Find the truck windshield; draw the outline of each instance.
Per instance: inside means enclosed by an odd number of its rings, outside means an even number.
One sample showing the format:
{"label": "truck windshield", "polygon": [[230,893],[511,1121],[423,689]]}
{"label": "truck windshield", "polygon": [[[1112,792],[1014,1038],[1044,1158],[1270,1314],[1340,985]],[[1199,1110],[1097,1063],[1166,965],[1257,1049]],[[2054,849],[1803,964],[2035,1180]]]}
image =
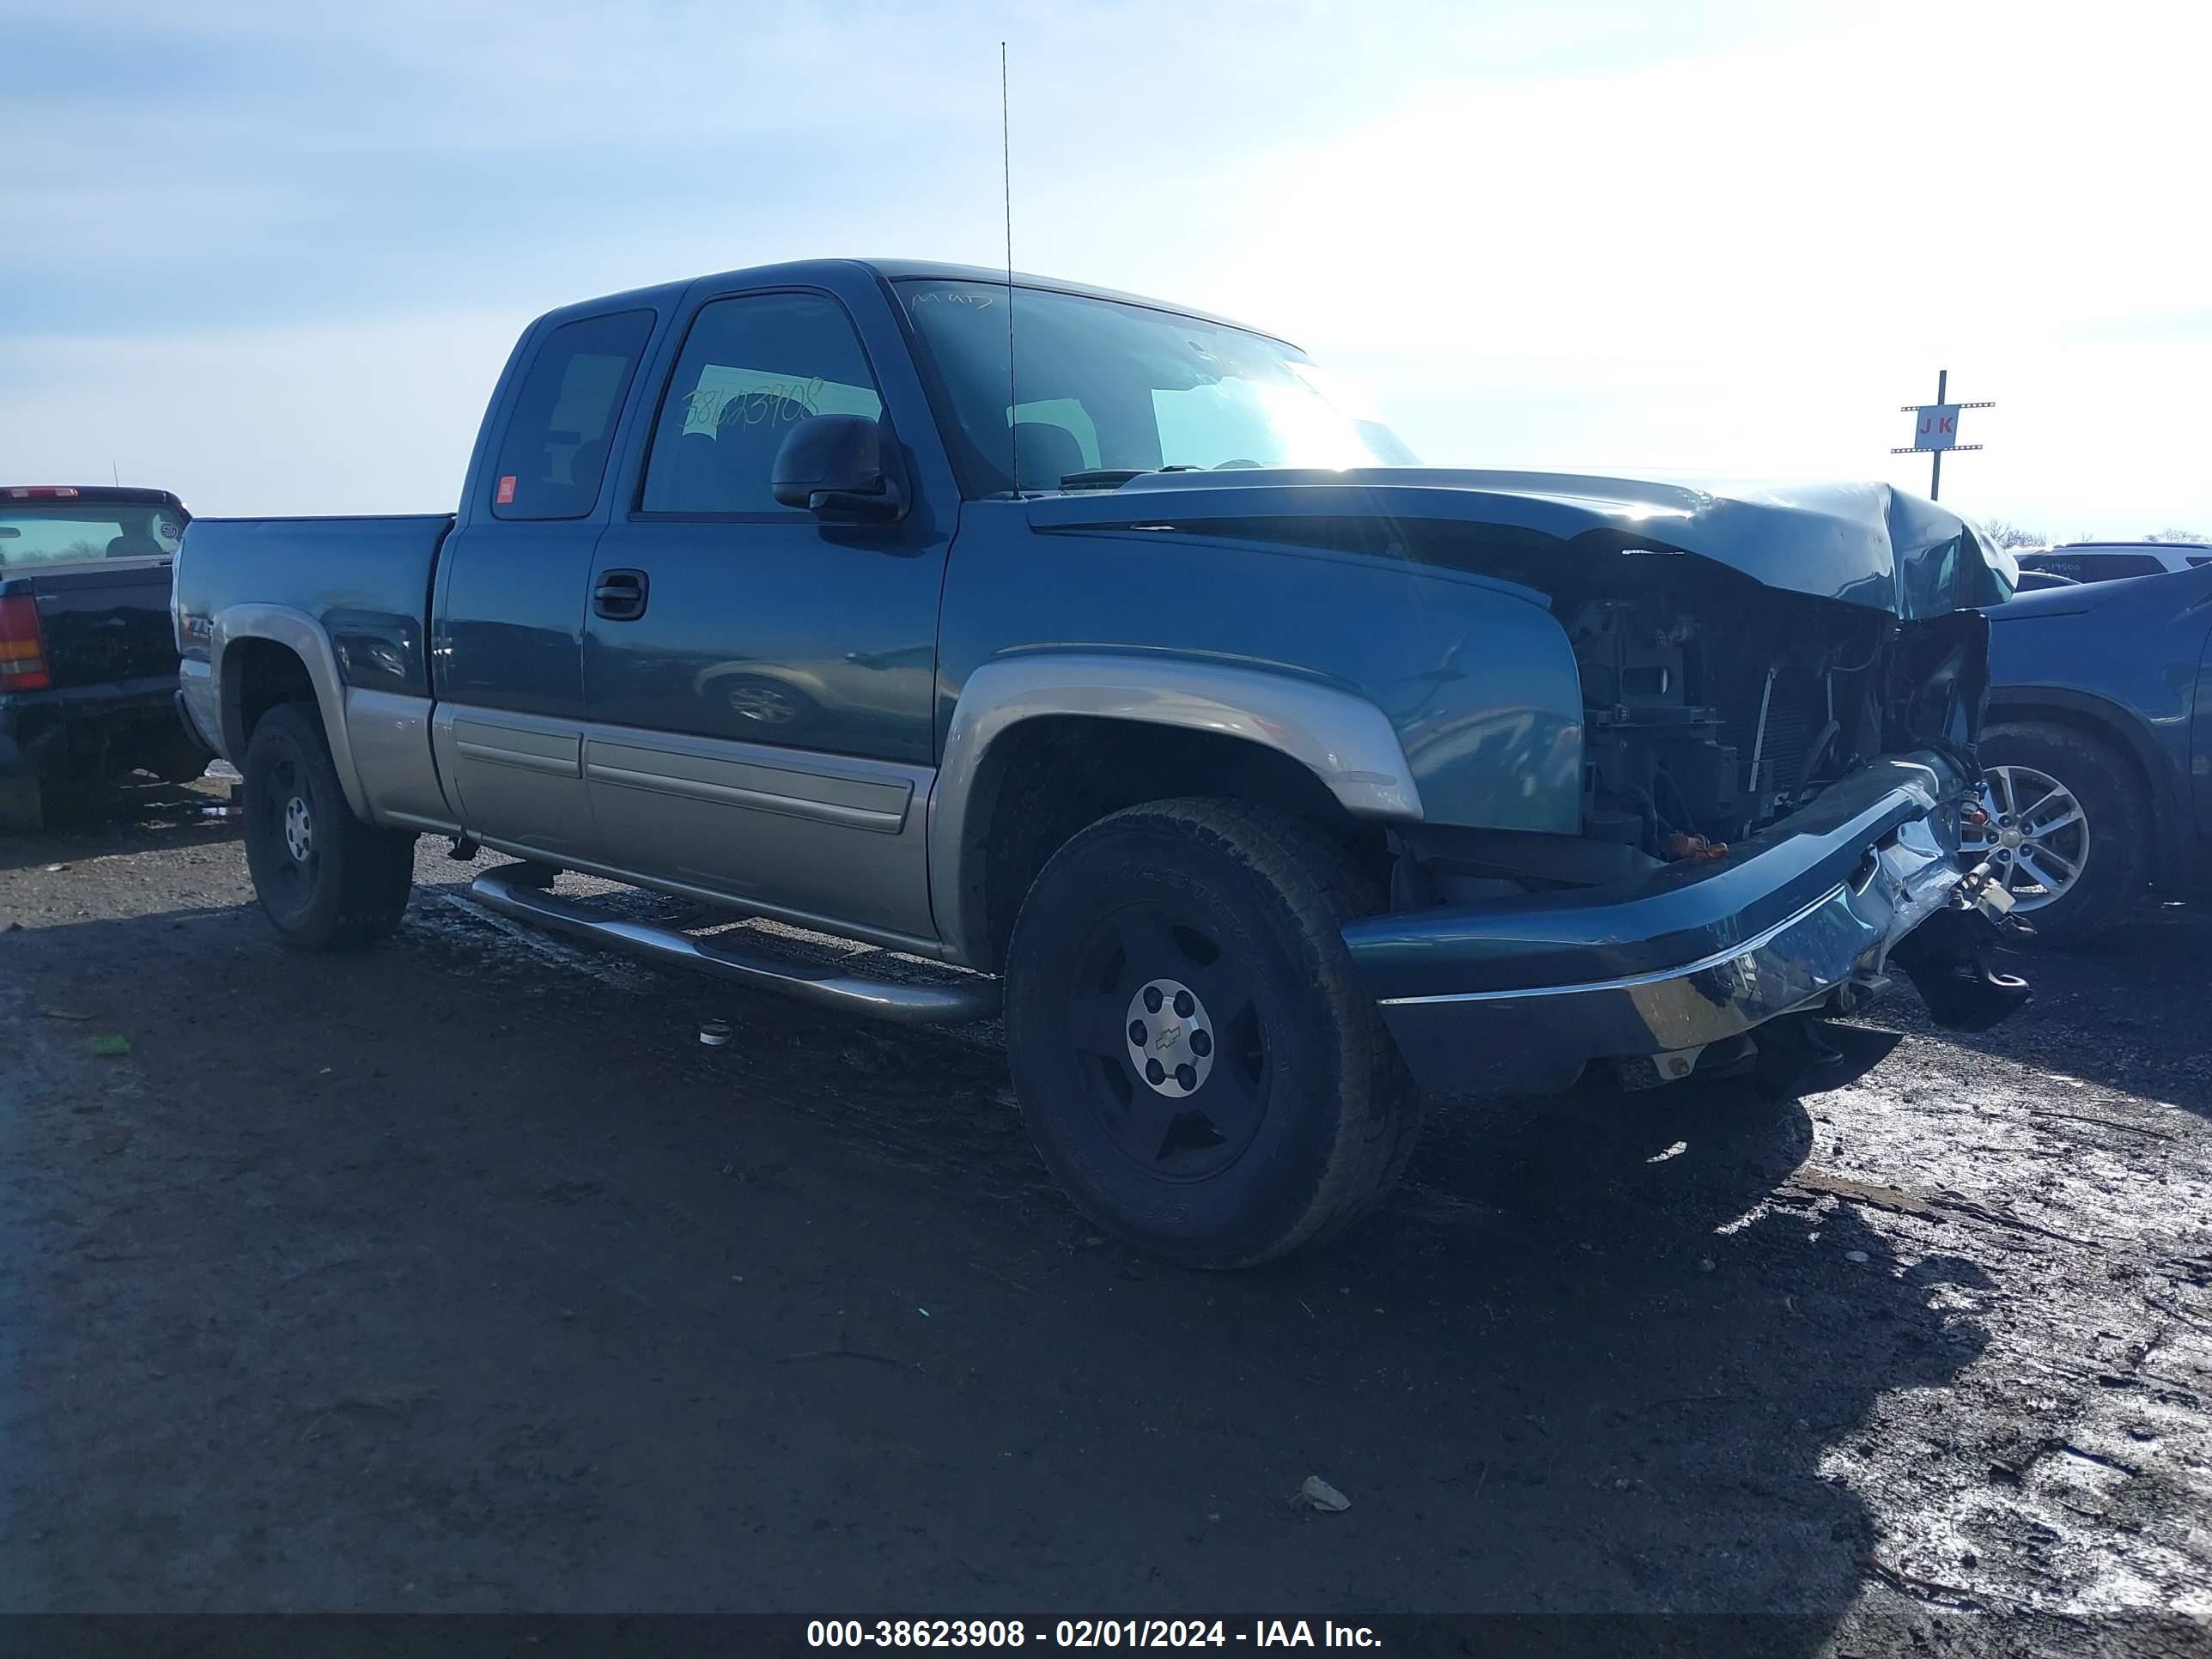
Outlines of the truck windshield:
{"label": "truck windshield", "polygon": [[0,567],[166,556],[175,552],[182,532],[182,519],[171,508],[150,506],[41,501],[32,507],[0,503]]}
{"label": "truck windshield", "polygon": [[896,284],[920,347],[950,407],[962,469],[971,495],[1004,494],[1013,483],[1016,461],[1022,490],[1054,490],[1077,474],[1180,468],[1303,467],[1336,469],[1414,463],[1406,445],[1292,346],[1242,330],[1147,307],[1024,287],[1012,291],[1015,376],[1010,394],[1007,287],[976,282],[915,280]]}

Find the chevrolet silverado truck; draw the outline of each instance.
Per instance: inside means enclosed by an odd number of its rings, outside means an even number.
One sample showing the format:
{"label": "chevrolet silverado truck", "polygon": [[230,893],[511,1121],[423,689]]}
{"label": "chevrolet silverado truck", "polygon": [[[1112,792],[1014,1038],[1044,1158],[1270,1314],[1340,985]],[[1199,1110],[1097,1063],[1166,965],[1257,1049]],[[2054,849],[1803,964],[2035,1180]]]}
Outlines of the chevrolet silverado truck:
{"label": "chevrolet silverado truck", "polygon": [[170,614],[171,561],[190,516],[174,494],[148,489],[41,485],[0,487],[0,830],[35,830],[87,810],[111,775],[138,769],[179,782],[200,776],[213,756],[178,720],[178,660]]}
{"label": "chevrolet silverado truck", "polygon": [[[1203,1267],[1245,1266],[1329,1237],[1372,1207],[1404,1166],[1425,1100],[1566,1089],[1590,1067],[1645,1085],[1731,1066],[1797,1067],[1819,1047],[1816,1017],[1855,1008],[1905,971],[1943,1022],[1991,1024],[2027,994],[1986,964],[2003,889],[1958,851],[1979,786],[1972,745],[1985,692],[1986,605],[2010,592],[2009,560],[1957,516],[1881,485],[1734,489],[1428,468],[1291,344],[1189,310],[1055,282],[922,264],[824,261],[757,268],[558,309],[526,330],[490,400],[455,514],[195,522],[184,539],[174,602],[185,703],[198,730],[244,771],[245,852],[279,938],[307,950],[362,945],[399,921],[419,835],[514,857],[471,885],[490,909],[664,962],[890,1020],[963,1022],[1000,1011],[1018,1103],[1042,1157],[1080,1208],[1124,1240]],[[568,872],[683,896],[724,924],[660,927],[559,887]],[[870,955],[790,955],[742,915],[940,965],[920,978]]]}

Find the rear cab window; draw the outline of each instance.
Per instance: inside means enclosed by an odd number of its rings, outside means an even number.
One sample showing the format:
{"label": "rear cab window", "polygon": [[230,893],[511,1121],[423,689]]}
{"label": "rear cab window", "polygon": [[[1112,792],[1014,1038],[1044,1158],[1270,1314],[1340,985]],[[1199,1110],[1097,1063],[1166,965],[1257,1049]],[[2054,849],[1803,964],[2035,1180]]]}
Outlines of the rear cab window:
{"label": "rear cab window", "polygon": [[2162,560],[2154,555],[2093,552],[2075,554],[2057,553],[2023,556],[2019,562],[2022,568],[2064,576],[2079,582],[2097,582],[2164,573],[2167,568]]}
{"label": "rear cab window", "polygon": [[507,416],[492,471],[490,510],[496,518],[525,521],[586,517],[597,506],[619,416],[655,319],[653,311],[635,310],[575,319],[549,331],[537,349]]}
{"label": "rear cab window", "polygon": [[173,555],[183,531],[184,517],[170,507],[124,503],[74,503],[53,499],[16,503],[0,498],[0,568],[17,570],[33,566]]}

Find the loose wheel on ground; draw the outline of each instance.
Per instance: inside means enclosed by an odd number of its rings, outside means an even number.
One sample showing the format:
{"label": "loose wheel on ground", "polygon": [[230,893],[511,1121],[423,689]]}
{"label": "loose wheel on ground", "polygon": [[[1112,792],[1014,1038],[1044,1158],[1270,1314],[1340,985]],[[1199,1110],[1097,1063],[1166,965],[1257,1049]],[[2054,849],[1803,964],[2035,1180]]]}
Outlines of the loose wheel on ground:
{"label": "loose wheel on ground", "polygon": [[1194,799],[1135,806],[1091,824],[1056,853],[1036,880],[1017,921],[1006,967],[1008,1051],[1018,1096],[1038,1149],[1065,1188],[1098,1224],[1129,1242],[1196,1267],[1229,1267],[1255,1264],[1330,1236],[1371,1209],[1401,1171],[1419,1125],[1419,1096],[1351,963],[1340,929],[1380,900],[1342,848],[1302,820],[1234,802]]}
{"label": "loose wheel on ground", "polygon": [[340,786],[317,711],[308,705],[288,702],[266,712],[254,727],[244,763],[244,837],[248,861],[260,904],[284,944],[309,951],[360,948],[390,933],[400,919],[410,892],[415,836],[364,824],[353,816]]}

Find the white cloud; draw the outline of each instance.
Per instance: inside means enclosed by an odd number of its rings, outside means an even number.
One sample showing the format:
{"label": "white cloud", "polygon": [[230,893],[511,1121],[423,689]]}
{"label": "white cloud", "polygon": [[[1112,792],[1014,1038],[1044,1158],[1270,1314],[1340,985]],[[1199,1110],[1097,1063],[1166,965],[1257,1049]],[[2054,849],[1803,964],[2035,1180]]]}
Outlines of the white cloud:
{"label": "white cloud", "polygon": [[[2064,532],[2212,521],[2197,386],[2212,366],[2203,295],[2212,228],[2200,210],[2202,76],[2212,22],[2179,4],[1753,6],[1311,5],[784,8],[403,3],[349,11],[211,0],[188,23],[218,53],[276,61],[240,104],[175,112],[174,148],[194,156],[174,210],[196,247],[232,234],[310,240],[349,203],[305,200],[244,159],[258,141],[323,153],[512,155],[514,201],[544,204],[543,237],[468,236],[468,215],[419,220],[404,200],[380,204],[380,315],[196,336],[156,317],[119,317],[95,339],[0,341],[0,440],[12,470],[97,476],[112,446],[227,510],[439,506],[459,477],[481,398],[515,329],[537,310],[598,291],[799,254],[878,252],[992,262],[1000,255],[996,40],[1014,43],[1015,247],[1021,265],[1182,300],[1276,328],[1361,374],[1419,449],[1437,459],[1888,477],[1924,489],[1925,460],[1887,454],[1943,366],[1957,397],[1996,399],[1966,431],[1989,448],[1947,463],[1947,500]],[[110,143],[40,152],[12,188],[129,206],[173,184],[158,137],[138,135],[133,162]],[[270,414],[303,357],[351,390],[305,431]],[[135,362],[161,365],[161,416],[94,390]],[[285,81],[288,59],[352,64],[359,97],[331,81]],[[312,101],[313,120],[280,121],[278,93]],[[621,159],[580,179],[573,161],[598,149]],[[268,292],[289,306],[279,258]]]}
{"label": "white cloud", "polygon": [[172,337],[55,339],[0,343],[0,447],[12,482],[102,483],[118,471],[124,483],[177,490],[197,514],[246,515],[447,511],[457,499],[483,404],[527,313],[501,312],[202,332]]}
{"label": "white cloud", "polygon": [[2030,9],[1871,7],[1810,37],[1591,75],[1437,90],[1209,182],[1200,210],[1151,225],[1140,287],[1171,283],[1185,249],[1211,252],[1179,287],[1195,301],[1261,319],[1364,371],[1418,447],[1443,458],[1881,475],[1924,491],[1927,460],[1887,454],[1910,428],[1897,404],[1933,398],[1936,368],[1950,368],[1954,398],[1996,399],[1999,410],[1970,414],[1966,438],[1990,447],[1948,463],[1947,496],[1978,511],[2051,520],[2055,529],[2212,520],[2199,393],[2212,351],[2202,311],[2212,226],[2190,206],[2203,154],[2198,76],[2212,26],[2174,8],[2154,36],[2130,7],[2100,13],[2093,30],[2069,13]]}

